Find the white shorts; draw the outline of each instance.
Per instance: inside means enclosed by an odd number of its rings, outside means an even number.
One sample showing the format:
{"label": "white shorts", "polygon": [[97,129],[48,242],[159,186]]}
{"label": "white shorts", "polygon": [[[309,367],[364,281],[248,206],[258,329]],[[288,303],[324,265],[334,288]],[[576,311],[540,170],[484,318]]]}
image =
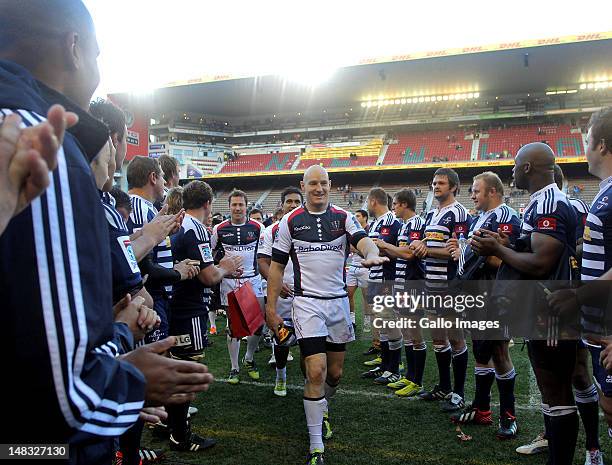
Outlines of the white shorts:
{"label": "white shorts", "polygon": [[339,344],[350,342],[356,339],[351,320],[349,302],[347,297],[325,300],[299,296],[295,296],[293,300],[293,312],[292,316],[296,333],[297,339],[325,336],[327,342]]}
{"label": "white shorts", "polygon": [[369,269],[362,267],[358,267],[351,265],[348,269],[346,277],[346,282],[347,286],[363,288],[367,288],[368,285]]}
{"label": "white shorts", "polygon": [[220,285],[221,303],[222,306],[228,306],[228,301],[227,297],[228,293],[234,290],[238,287],[238,282],[243,283],[249,281],[251,284],[256,297],[263,298],[264,294],[262,290],[262,280],[260,274],[250,278],[232,279],[234,278],[223,279]]}
{"label": "white shorts", "polygon": [[293,300],[292,296],[288,298],[283,298],[279,297],[277,301],[276,308],[276,312],[279,317],[283,319],[292,319]]}

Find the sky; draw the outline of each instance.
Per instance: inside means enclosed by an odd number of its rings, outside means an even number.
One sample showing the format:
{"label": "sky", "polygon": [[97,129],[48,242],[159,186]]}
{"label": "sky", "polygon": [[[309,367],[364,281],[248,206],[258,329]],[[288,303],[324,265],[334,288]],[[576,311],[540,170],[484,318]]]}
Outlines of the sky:
{"label": "sky", "polygon": [[278,74],[313,85],[332,75],[335,68],[357,63],[362,58],[538,38],[612,30],[612,0],[592,0],[588,2],[537,0],[494,1],[468,0],[461,1],[431,0],[419,2],[404,0],[349,1],[339,0],[221,0],[84,0],[94,17],[101,53],[99,59],[102,81],[95,95],[102,96],[110,92],[144,93],[171,81],[227,73],[245,75]]}

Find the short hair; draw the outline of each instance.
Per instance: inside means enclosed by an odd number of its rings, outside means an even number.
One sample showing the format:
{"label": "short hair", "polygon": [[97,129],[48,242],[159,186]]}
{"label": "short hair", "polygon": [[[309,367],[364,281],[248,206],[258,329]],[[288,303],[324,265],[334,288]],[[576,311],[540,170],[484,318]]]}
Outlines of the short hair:
{"label": "short hair", "polygon": [[410,209],[414,211],[416,210],[416,204],[417,200],[414,191],[409,189],[403,189],[396,193],[394,197],[398,203],[405,204]]}
{"label": "short hair", "polygon": [[249,219],[251,215],[258,213],[262,215],[263,218],[263,213],[260,209],[256,208],[254,208],[250,210],[249,215]]}
{"label": "short hair", "polygon": [[126,130],[126,117],[124,111],[112,102],[109,100],[105,100],[100,98],[90,103],[89,112],[96,118],[105,123],[108,128],[111,135],[116,134],[119,139],[123,138]]}
{"label": "short hair", "polygon": [[460,185],[459,177],[456,171],[451,168],[439,168],[435,171],[434,176],[446,176],[449,182],[449,187],[451,188],[456,187],[454,194],[456,197],[459,193]]}
{"label": "short hair", "polygon": [[125,192],[118,187],[114,186],[109,193],[115,200],[115,208],[125,208],[127,212],[132,212],[132,206],[130,196]]}
{"label": "short hair", "polygon": [[161,155],[159,158],[159,163],[164,174],[164,179],[166,182],[175,175],[178,175],[178,160],[175,158],[168,155]]}
{"label": "short hair", "polygon": [[555,164],[553,169],[554,173],[554,180],[560,190],[563,188],[564,174],[561,167],[557,164]]}
{"label": "short hair", "polygon": [[239,189],[233,189],[229,195],[228,198],[228,204],[231,204],[231,199],[234,197],[242,197],[244,200],[245,205],[248,204],[248,199],[247,194],[243,191]]}
{"label": "short hair", "polygon": [[143,187],[147,184],[150,173],[156,173],[158,176],[161,175],[161,169],[159,163],[156,159],[142,156],[137,156],[131,160],[127,168],[126,176],[128,184],[128,189],[139,188]]}
{"label": "short hair", "polygon": [[588,127],[591,132],[591,137],[595,144],[603,141],[606,152],[612,153],[612,107],[606,107],[594,113],[589,120]]}
{"label": "short hair", "polygon": [[501,180],[497,174],[491,171],[487,171],[476,175],[473,179],[474,181],[481,180],[485,183],[487,189],[495,189],[497,193],[502,196],[504,195],[504,189],[503,184]]}
{"label": "short hair", "polygon": [[366,220],[370,217],[369,216],[366,210],[362,209],[357,209],[355,213],[360,213]]}
{"label": "short hair", "polygon": [[170,189],[166,195],[165,203],[168,207],[168,214],[174,215],[180,212],[183,208],[183,188],[179,186]]}
{"label": "short hair", "polygon": [[370,198],[376,200],[376,202],[382,205],[387,205],[388,203],[388,198],[387,194],[385,190],[379,187],[375,187],[370,190],[368,196]]}
{"label": "short hair", "polygon": [[300,197],[302,204],[303,202],[303,195],[301,191],[301,190],[294,186],[289,186],[284,189],[281,194],[281,203],[284,204],[287,195],[294,194],[298,194]]}
{"label": "short hair", "polygon": [[200,180],[195,180],[188,183],[183,189],[183,208],[188,209],[197,209],[202,207],[207,202],[212,202],[213,198],[213,191],[209,184]]}

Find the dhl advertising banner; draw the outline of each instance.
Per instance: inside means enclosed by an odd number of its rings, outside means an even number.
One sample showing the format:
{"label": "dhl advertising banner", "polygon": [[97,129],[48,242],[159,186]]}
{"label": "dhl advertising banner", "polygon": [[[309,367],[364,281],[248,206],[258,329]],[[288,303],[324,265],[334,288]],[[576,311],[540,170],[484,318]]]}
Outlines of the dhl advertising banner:
{"label": "dhl advertising banner", "polygon": [[127,150],[126,163],[136,156],[148,156],[149,148],[148,119],[146,112],[140,106],[136,100],[130,98],[124,94],[109,95],[110,100],[124,110],[126,118],[127,132]]}

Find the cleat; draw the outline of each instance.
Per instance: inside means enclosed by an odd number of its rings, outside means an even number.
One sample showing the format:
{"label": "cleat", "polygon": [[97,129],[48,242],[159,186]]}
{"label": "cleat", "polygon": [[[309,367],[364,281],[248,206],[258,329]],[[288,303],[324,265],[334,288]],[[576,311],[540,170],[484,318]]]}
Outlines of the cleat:
{"label": "cleat", "polygon": [[160,422],[153,424],[149,424],[149,428],[152,435],[157,438],[167,439],[168,438],[170,434],[170,430],[167,424],[164,423],[160,421]]}
{"label": "cleat", "polygon": [[465,404],[463,398],[459,395],[455,393],[451,392],[445,399],[441,406],[441,410],[444,412],[452,412],[460,410],[464,408]]}
{"label": "cleat", "polygon": [[603,457],[603,453],[598,449],[592,449],[586,451],[586,455],[585,464],[583,465],[604,465]]}
{"label": "cleat", "polygon": [[275,384],[274,391],[275,396],[284,397],[287,395],[286,382],[285,380],[277,380]]}
{"label": "cleat", "polygon": [[387,388],[388,387],[395,390],[400,389],[402,389],[412,384],[412,381],[409,380],[404,377],[401,378],[401,379],[396,382],[391,383],[387,384]]}
{"label": "cleat", "polygon": [[324,440],[328,440],[332,438],[333,434],[333,433],[329,419],[329,415],[328,414],[324,414],[322,426],[322,437]]}
{"label": "cleat", "polygon": [[433,389],[429,391],[424,390],[423,392],[418,395],[418,398],[422,400],[429,401],[440,400],[444,400],[450,393],[450,391],[446,391],[441,389],[438,385],[435,385]]}
{"label": "cleat", "polygon": [[239,377],[239,371],[237,370],[231,370],[228,378],[227,383],[232,385],[236,385],[240,382]]}
{"label": "cleat", "polygon": [[149,464],[154,463],[164,458],[164,451],[160,449],[152,449],[142,448],[139,449],[140,461],[140,465],[145,465]]}
{"label": "cleat", "polygon": [[385,371],[382,375],[374,379],[375,384],[386,385],[399,381],[401,375],[387,371]]}
{"label": "cleat", "polygon": [[463,411],[457,413],[451,416],[451,422],[458,424],[492,425],[492,410],[485,411],[471,406],[467,406]]}
{"label": "cleat", "polygon": [[204,438],[194,433],[188,433],[188,439],[182,442],[179,442],[174,439],[172,435],[170,435],[170,446],[171,450],[177,451],[188,452],[195,452],[204,450],[213,447],[216,443],[215,439],[208,438]]}
{"label": "cleat", "polygon": [[274,353],[273,353],[270,358],[268,362],[268,364],[272,369],[276,368],[276,361]]}
{"label": "cleat", "polygon": [[541,453],[547,451],[548,447],[548,441],[545,437],[544,433],[540,433],[537,437],[533,439],[530,443],[519,447],[516,450],[517,453],[524,455],[533,455]]}
{"label": "cleat", "polygon": [[400,397],[416,397],[419,393],[423,392],[423,388],[420,386],[412,382],[409,382],[411,383],[407,386],[403,388],[396,391],[395,392],[396,395]]}
{"label": "cleat", "polygon": [[213,326],[214,327],[210,327],[209,331],[209,335],[216,335],[217,333],[217,328]]}
{"label": "cleat", "polygon": [[294,359],[293,355],[292,355],[291,351],[289,351],[287,359],[287,362],[293,361]]}
{"label": "cleat", "polygon": [[306,465],[324,465],[323,451],[319,449],[315,449],[311,454],[310,452],[307,458]]}
{"label": "cleat", "polygon": [[380,369],[380,367],[376,367],[372,369],[361,374],[361,377],[365,379],[374,379],[379,377],[383,374],[383,370]]}
{"label": "cleat", "polygon": [[508,439],[512,439],[516,438],[518,431],[518,427],[516,417],[509,413],[510,412],[505,412],[502,416],[499,421],[499,426],[498,430],[496,434],[498,439],[504,440]]}
{"label": "cleat", "polygon": [[199,410],[195,407],[191,406],[188,409],[188,416],[190,417],[194,417],[198,414]]}
{"label": "cleat", "polygon": [[371,345],[365,352],[364,351],[362,355],[367,356],[376,355],[380,354],[380,348],[375,347],[377,346]]}
{"label": "cleat", "polygon": [[379,366],[382,362],[382,358],[379,356],[371,360],[362,363],[366,366],[372,366],[370,367]]}
{"label": "cleat", "polygon": [[249,377],[253,380],[258,380],[260,379],[260,375],[254,360],[252,361],[243,360],[243,365],[247,370]]}

